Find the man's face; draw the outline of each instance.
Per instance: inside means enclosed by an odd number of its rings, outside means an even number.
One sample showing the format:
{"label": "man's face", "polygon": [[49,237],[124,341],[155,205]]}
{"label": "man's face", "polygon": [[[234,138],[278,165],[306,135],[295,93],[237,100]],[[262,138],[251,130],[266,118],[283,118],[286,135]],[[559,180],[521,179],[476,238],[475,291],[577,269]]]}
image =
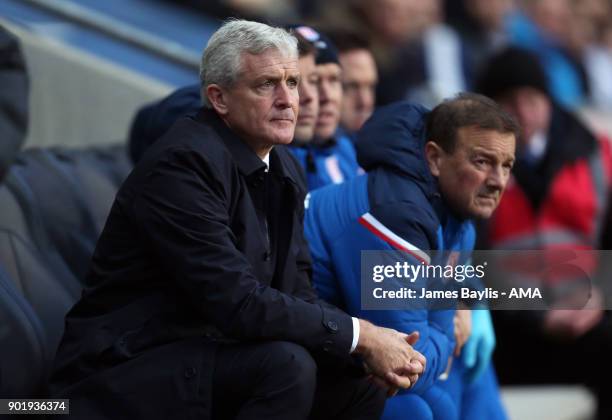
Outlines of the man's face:
{"label": "man's face", "polygon": [[318,116],[319,108],[319,103],[318,86],[319,78],[316,67],[314,54],[309,54],[299,58],[298,63],[298,67],[301,77],[299,88],[299,110],[295,134],[295,139],[304,142],[308,142],[312,140]]}
{"label": "man's face", "polygon": [[465,6],[467,13],[486,29],[492,31],[498,31],[503,29],[504,19],[508,13],[512,11],[513,7],[513,0],[465,0]]}
{"label": "man's face", "polygon": [[372,28],[386,43],[395,44],[401,44],[420,35],[424,30],[433,24],[439,22],[442,8],[440,0],[361,0],[359,3],[363,13]]}
{"label": "man's face", "polygon": [[375,91],[378,78],[376,66],[375,62],[370,52],[364,49],[356,49],[341,53],[339,58],[343,69],[342,77],[343,83],[343,98],[341,112],[341,123],[349,132],[354,132],[360,129],[363,124],[371,115],[373,111],[375,103]]}
{"label": "man's face", "polygon": [[321,139],[327,139],[333,136],[339,123],[342,98],[342,88],[341,81],[342,71],[340,65],[333,63],[328,63],[317,66],[317,72],[319,76],[319,112],[315,130],[315,135]]}
{"label": "man's face", "polygon": [[455,149],[452,153],[447,153],[433,142],[428,142],[426,149],[427,158],[432,174],[438,178],[438,183],[441,195],[453,213],[462,218],[474,218],[485,219],[490,217],[497,206],[508,181],[515,157],[515,136],[511,133],[502,133],[492,130],[487,130],[476,127],[463,127],[458,130]]}
{"label": "man's face", "polygon": [[242,138],[261,156],[265,155],[275,144],[288,144],[293,140],[299,105],[298,87],[300,75],[297,66],[297,59],[290,58],[276,50],[268,50],[258,55],[254,55],[246,53],[242,55],[240,75],[234,85],[228,88],[218,88],[221,92],[217,106],[212,100],[214,108],[231,128],[235,132]]}
{"label": "man's face", "polygon": [[498,99],[498,103],[509,113],[517,119],[521,127],[522,133],[520,141],[527,142],[532,138],[534,134],[541,131],[547,132],[548,130],[552,113],[552,106],[550,101],[545,94],[536,89],[528,87],[523,87],[514,90]]}

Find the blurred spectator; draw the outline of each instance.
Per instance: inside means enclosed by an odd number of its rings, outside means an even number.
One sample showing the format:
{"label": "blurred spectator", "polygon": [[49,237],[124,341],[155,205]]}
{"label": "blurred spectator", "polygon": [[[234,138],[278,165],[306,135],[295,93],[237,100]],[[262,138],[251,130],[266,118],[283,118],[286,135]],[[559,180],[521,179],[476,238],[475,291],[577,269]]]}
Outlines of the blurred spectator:
{"label": "blurred spectator", "polygon": [[[434,107],[442,98],[451,96],[464,89],[464,85],[460,57],[460,44],[455,32],[442,23],[443,15],[441,0],[378,0],[378,1],[361,1],[361,9],[365,16],[372,32],[378,34],[381,41],[389,45],[382,54],[377,54],[380,76],[377,94],[380,105],[406,98]],[[386,3],[391,3],[394,7],[389,7]]]}
{"label": "blurred spectator", "polygon": [[299,95],[299,109],[293,144],[296,145],[305,145],[312,142],[319,111],[319,99],[318,90],[319,78],[316,67],[316,48],[296,32],[295,35],[298,40],[298,49],[299,53],[298,68],[301,77],[298,89]]}
{"label": "blurred spectator", "polygon": [[522,8],[510,17],[507,28],[509,37],[512,44],[531,50],[539,57],[547,75],[551,95],[558,102],[566,106],[573,107],[581,105],[585,100],[589,90],[587,78],[581,57],[575,55],[575,50],[571,46],[576,43],[572,39],[572,29],[576,24],[576,20],[572,13],[571,5],[574,0],[520,0],[519,4]]}
{"label": "blurred spectator", "polygon": [[255,16],[268,20],[275,21],[284,21],[297,18],[295,0],[224,0],[225,3],[232,8],[246,15]]}
{"label": "blurred spectator", "polygon": [[[339,123],[340,115],[340,109],[343,97],[342,80],[342,70],[338,56],[338,52],[335,46],[329,38],[319,32],[316,42],[319,49],[316,61],[317,72],[319,77],[318,92],[319,90],[319,112],[315,130],[316,142],[323,143],[333,138]],[[302,28],[298,28],[298,32],[305,30]]]}
{"label": "blurred spectator", "polygon": [[360,22],[357,30],[367,36],[372,43],[372,50],[375,55],[379,73],[379,82],[377,92],[377,102],[382,105],[406,98],[432,107],[442,99],[463,90],[465,86],[461,62],[461,43],[454,30],[444,24],[441,0],[356,0],[352,3],[355,19]]}
{"label": "blurred spectator", "polygon": [[374,109],[376,100],[376,88],[378,81],[378,74],[376,64],[367,40],[354,33],[346,32],[331,32],[330,36],[337,47],[339,52],[339,59],[342,69],[343,98],[342,103],[340,121],[342,127],[350,136],[357,131],[371,115]]}
{"label": "blurred spectator", "polygon": [[4,171],[8,170],[12,159],[26,137],[28,121],[29,84],[27,70],[17,39],[10,33],[0,26],[0,180],[4,177]]}
{"label": "blurred spectator", "polygon": [[[426,57],[423,38],[426,31],[442,20],[441,0],[349,0],[331,5],[322,19],[323,26],[336,28],[358,33],[370,42],[372,51],[375,57],[379,73],[379,82],[377,92],[377,102],[382,105],[407,97],[410,89],[423,86],[431,72],[431,65],[434,64],[433,55]],[[446,69],[455,72],[454,57],[446,54]],[[455,82],[451,80],[451,84],[445,97],[457,91]],[[447,49],[446,38],[443,33],[440,39],[442,49]],[[438,84],[442,87],[450,86],[445,82]]]}
{"label": "blurred spectator", "polygon": [[589,104],[601,108],[612,109],[612,3],[607,0],[574,0],[572,4],[574,20],[571,29],[571,42],[570,47],[577,56],[581,57],[584,65],[590,89]]}
{"label": "blurred spectator", "polygon": [[506,45],[508,41],[505,24],[509,13],[514,10],[515,0],[462,0],[460,1],[446,1],[446,9],[449,22],[457,31],[462,41],[463,63],[467,86],[471,88],[482,66],[496,50]]}
{"label": "blurred spectator", "polygon": [[[294,0],[178,0],[178,2],[202,12],[210,16],[220,19],[226,19],[231,17],[280,22],[298,19],[298,10]],[[172,1],[176,4],[176,0]]]}
{"label": "blurred spectator", "polygon": [[[546,75],[536,56],[523,49],[510,48],[493,57],[486,67],[478,86],[481,92],[497,100],[518,119],[522,127],[522,134],[517,145],[517,160],[513,170],[513,178],[485,232],[487,245],[493,249],[538,250],[553,252],[560,249],[579,250],[609,249],[611,243],[609,205],[612,160],[608,141],[598,139],[573,115],[556,103],[550,92]],[[496,365],[501,381],[515,383],[577,381],[595,388],[599,398],[598,419],[612,419],[612,400],[607,375],[612,369],[612,326],[609,313],[604,311],[599,288],[584,283],[584,277],[572,277],[571,270],[563,273],[562,287],[555,287],[549,278],[536,279],[552,291],[557,302],[563,302],[579,293],[587,293],[591,297],[584,309],[551,309],[547,311],[496,312],[498,347]],[[567,368],[570,360],[581,364],[576,368]],[[516,360],[521,360],[521,369],[516,369]],[[592,279],[596,272],[588,272]],[[592,287],[585,292],[585,286]]]}
{"label": "blurred spectator", "polygon": [[551,93],[557,101],[571,107],[587,104],[603,107],[612,107],[612,80],[609,76],[612,72],[612,49],[606,47],[605,35],[612,22],[612,16],[609,0],[464,0],[446,2],[446,10],[449,16],[449,21],[460,34],[462,45],[462,59],[467,84],[470,89],[484,62],[496,51],[510,44],[529,49],[538,55],[548,74]]}
{"label": "blurred spectator", "polygon": [[382,41],[395,45],[400,45],[405,42],[418,37],[433,23],[438,22],[440,17],[440,2],[435,0],[356,0],[352,3],[354,3],[360,13],[361,12],[372,31],[378,34]]}
{"label": "blurred spectator", "polygon": [[[422,38],[416,43],[414,51],[420,54],[415,57],[417,62],[422,61],[424,66],[424,72],[421,79],[407,89],[405,95],[408,99],[433,107],[445,98],[452,96],[467,89],[462,62],[462,51],[461,40],[454,29],[440,21],[432,25],[424,32]],[[400,66],[412,66],[412,62],[400,62]],[[393,86],[389,85],[389,89],[391,92]]]}
{"label": "blurred spectator", "polygon": [[309,191],[330,184],[340,183],[355,176],[359,173],[359,169],[354,148],[349,138],[339,130],[340,112],[343,94],[342,85],[342,70],[340,66],[337,49],[328,37],[311,27],[302,25],[294,28],[295,32],[316,47],[317,51],[316,60],[316,70],[318,77],[318,87],[319,109],[314,132],[314,137],[309,141],[298,139],[292,143],[291,151],[305,169]]}

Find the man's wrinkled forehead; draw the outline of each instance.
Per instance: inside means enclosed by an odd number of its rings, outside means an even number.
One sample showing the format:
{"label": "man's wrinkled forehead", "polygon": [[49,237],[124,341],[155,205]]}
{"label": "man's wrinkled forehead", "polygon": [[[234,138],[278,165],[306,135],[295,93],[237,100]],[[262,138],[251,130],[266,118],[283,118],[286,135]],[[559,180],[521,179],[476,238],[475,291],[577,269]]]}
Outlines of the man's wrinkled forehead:
{"label": "man's wrinkled forehead", "polygon": [[258,54],[254,54],[246,52],[242,53],[240,59],[240,69],[239,73],[241,77],[257,75],[268,73],[272,73],[276,74],[280,72],[298,73],[298,60],[297,56],[293,56],[274,49],[270,49]]}
{"label": "man's wrinkled forehead", "polygon": [[508,132],[504,132],[493,129],[483,128],[476,126],[465,126],[458,129],[456,135],[456,146],[474,151],[498,153],[508,158],[513,158],[516,144],[516,139],[514,133]]}

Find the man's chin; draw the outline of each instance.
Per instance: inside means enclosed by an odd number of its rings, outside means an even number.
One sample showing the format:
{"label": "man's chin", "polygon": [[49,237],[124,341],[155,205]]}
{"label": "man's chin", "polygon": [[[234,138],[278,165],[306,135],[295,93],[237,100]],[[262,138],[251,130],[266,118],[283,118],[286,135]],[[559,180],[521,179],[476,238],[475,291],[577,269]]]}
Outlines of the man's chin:
{"label": "man's chin", "polygon": [[308,132],[299,132],[296,130],[293,140],[298,142],[301,143],[310,143],[313,139],[314,135],[312,131]]}
{"label": "man's chin", "polygon": [[321,139],[327,139],[331,138],[334,134],[335,130],[335,127],[324,125],[326,126],[321,125],[323,126],[317,126],[316,130],[315,131],[315,136]]}
{"label": "man's chin", "polygon": [[482,220],[489,219],[492,215],[496,207],[497,206],[483,206],[473,210],[470,216],[470,217],[474,219]]}
{"label": "man's chin", "polygon": [[294,137],[294,133],[292,130],[291,133],[285,133],[279,134],[275,136],[274,137],[271,142],[271,144],[276,145],[285,145],[289,144],[293,141]]}

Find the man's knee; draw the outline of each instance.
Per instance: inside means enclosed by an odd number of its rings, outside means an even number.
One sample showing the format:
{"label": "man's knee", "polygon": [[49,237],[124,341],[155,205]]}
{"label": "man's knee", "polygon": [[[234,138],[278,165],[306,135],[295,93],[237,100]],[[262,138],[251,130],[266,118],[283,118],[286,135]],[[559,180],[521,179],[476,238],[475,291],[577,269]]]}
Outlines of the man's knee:
{"label": "man's knee", "polygon": [[297,394],[303,394],[303,398],[312,399],[316,387],[317,365],[310,353],[303,347],[294,343],[281,341],[268,343],[265,347],[266,356],[262,367],[268,375],[266,377],[274,377],[274,382],[282,383],[284,387],[290,387]]}

